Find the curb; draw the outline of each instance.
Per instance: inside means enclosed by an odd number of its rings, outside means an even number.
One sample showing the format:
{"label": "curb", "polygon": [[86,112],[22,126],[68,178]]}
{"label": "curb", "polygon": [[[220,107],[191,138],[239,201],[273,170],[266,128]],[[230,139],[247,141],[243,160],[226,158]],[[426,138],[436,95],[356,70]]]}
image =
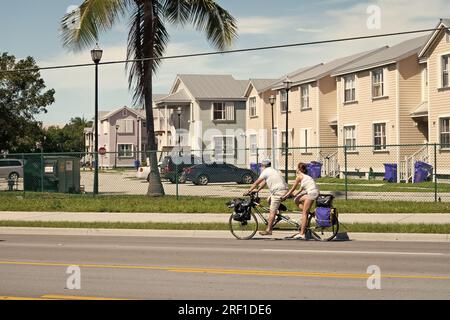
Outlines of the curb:
{"label": "curb", "polygon": [[[185,238],[197,238],[236,239],[227,231],[191,230],[149,230],[127,229],[103,229],[49,228],[35,228],[13,227],[0,227],[0,235],[34,235],[67,236],[103,236],[126,237],[162,237]],[[397,233],[351,233],[347,235],[351,241],[381,241],[386,242],[395,241],[418,242],[450,242],[450,234],[419,234]],[[292,231],[288,232],[277,231],[270,239],[282,239],[286,236],[292,234]]]}

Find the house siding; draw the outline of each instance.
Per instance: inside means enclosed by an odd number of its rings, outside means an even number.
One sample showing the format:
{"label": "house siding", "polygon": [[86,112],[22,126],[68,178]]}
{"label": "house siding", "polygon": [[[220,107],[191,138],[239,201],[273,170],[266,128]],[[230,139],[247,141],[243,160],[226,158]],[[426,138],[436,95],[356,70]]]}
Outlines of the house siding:
{"label": "house siding", "polygon": [[[400,144],[424,144],[426,137],[420,130],[417,124],[410,115],[419,105],[422,101],[422,80],[421,67],[418,61],[418,57],[415,55],[403,60],[398,63],[399,69],[400,110]],[[420,149],[420,146],[412,146],[410,147],[401,148],[400,152],[401,156],[409,156]]]}
{"label": "house siding", "polygon": [[[396,65],[391,65],[385,68],[385,74],[384,80],[385,86],[385,97],[377,99],[372,99],[372,77],[370,71],[363,71],[356,74],[356,102],[352,103],[344,103],[344,80],[342,76],[338,78],[339,93],[338,102],[339,123],[338,128],[338,139],[339,145],[344,145],[344,127],[348,125],[356,125],[356,145],[366,147],[359,147],[356,152],[349,153],[347,157],[347,162],[349,171],[353,171],[368,172],[370,168],[377,172],[384,172],[384,163],[397,163],[397,148],[390,148],[385,152],[375,152],[371,146],[374,144],[373,137],[373,125],[377,122],[386,122],[386,140],[388,145],[397,143],[396,113],[397,107],[397,70]],[[344,168],[344,153],[342,147],[339,152],[339,161],[341,168]]]}
{"label": "house siding", "polygon": [[[450,89],[441,89],[441,59],[442,55],[450,54],[450,42],[447,41],[448,37],[443,33],[440,34],[431,50],[430,56],[428,57],[429,83],[429,122],[429,137],[430,143],[440,143],[440,117],[450,117]],[[450,169],[442,165],[442,164],[450,162],[450,151],[438,148],[437,153],[438,173],[443,174],[450,174]],[[432,157],[432,162],[434,162],[434,157]]]}

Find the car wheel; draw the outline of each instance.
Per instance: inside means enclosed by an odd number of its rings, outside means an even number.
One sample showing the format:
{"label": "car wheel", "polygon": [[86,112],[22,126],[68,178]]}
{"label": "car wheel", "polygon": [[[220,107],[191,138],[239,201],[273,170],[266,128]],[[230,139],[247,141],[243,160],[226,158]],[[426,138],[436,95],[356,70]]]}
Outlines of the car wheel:
{"label": "car wheel", "polygon": [[204,175],[201,175],[198,179],[197,181],[199,185],[203,185],[204,186],[208,184],[209,183],[209,179],[208,176]]}
{"label": "car wheel", "polygon": [[254,181],[253,177],[249,174],[245,174],[242,178],[242,183],[245,184],[252,184]]}
{"label": "car wheel", "polygon": [[19,178],[19,174],[15,172],[11,172],[13,173],[10,173],[8,178],[11,180],[17,181]]}

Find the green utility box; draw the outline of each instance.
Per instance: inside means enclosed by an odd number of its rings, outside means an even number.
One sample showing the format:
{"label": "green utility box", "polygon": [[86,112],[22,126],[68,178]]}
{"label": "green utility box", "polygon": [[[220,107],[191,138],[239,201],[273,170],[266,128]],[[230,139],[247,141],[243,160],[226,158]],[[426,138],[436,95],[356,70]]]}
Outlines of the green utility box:
{"label": "green utility box", "polygon": [[72,193],[80,193],[80,159],[75,157],[55,156],[51,156],[39,155],[35,155],[26,157],[24,168],[24,191],[45,192]]}

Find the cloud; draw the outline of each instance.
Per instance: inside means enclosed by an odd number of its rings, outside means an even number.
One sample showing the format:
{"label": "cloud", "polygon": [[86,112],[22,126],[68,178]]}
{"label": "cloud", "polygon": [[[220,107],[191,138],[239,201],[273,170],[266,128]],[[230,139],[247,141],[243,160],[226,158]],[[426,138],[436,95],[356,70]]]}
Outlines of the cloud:
{"label": "cloud", "polygon": [[295,26],[296,22],[294,17],[275,17],[253,16],[245,17],[237,18],[238,26],[238,32],[240,35],[257,34],[261,34],[265,35],[272,34],[278,34],[284,32],[288,30],[295,30]]}

